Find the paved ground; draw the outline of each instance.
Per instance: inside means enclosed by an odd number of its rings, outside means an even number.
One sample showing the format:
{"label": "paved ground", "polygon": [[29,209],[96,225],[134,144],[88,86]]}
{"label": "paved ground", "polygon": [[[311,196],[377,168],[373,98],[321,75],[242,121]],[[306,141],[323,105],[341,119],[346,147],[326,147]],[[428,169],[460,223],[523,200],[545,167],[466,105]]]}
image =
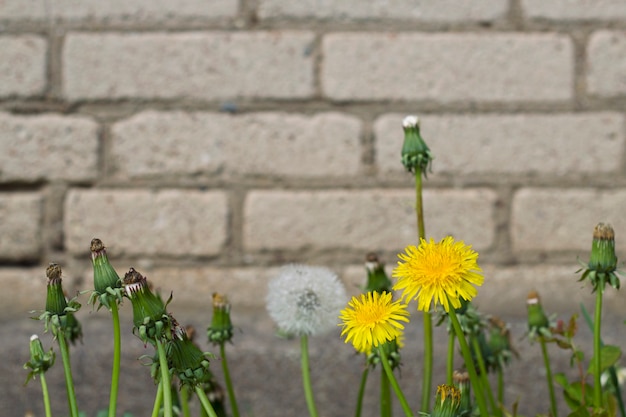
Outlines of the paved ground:
{"label": "paved ground", "polygon": [[[290,417],[307,415],[300,382],[298,341],[278,339],[273,334],[272,323],[262,314],[246,314],[234,319],[243,325],[228,352],[241,410],[243,416],[261,416]],[[335,334],[311,339],[311,360],[315,394],[321,416],[340,417],[353,415],[362,362],[340,338],[338,330]],[[108,403],[111,354],[110,350],[112,335],[107,314],[81,312],[85,335],[84,344],[72,349],[72,362],[80,408],[92,416]],[[21,365],[28,360],[28,341],[31,334],[42,333],[41,323],[24,318],[3,322],[0,327],[0,338],[5,359],[0,366],[0,403],[4,407],[3,415],[21,417],[30,411],[36,416],[43,416],[39,380],[23,388],[26,372]],[[526,340],[518,341],[525,329],[524,318],[519,318],[511,323],[513,333],[522,358],[514,362],[506,371],[507,382],[506,399],[509,404],[519,398],[521,415],[528,416],[546,412],[548,398],[538,344],[530,347]],[[142,366],[136,358],[144,354],[152,354],[152,348],[145,349],[140,341],[131,334],[130,319],[125,317],[123,333],[123,364],[119,410],[132,412],[134,416],[149,416],[156,389],[149,376],[149,369]],[[404,354],[400,380],[410,403],[416,410],[419,406],[419,376],[421,371],[417,365],[421,353],[408,348]],[[67,412],[61,362],[59,361],[48,377],[55,416],[62,416]],[[437,357],[434,384],[444,383],[443,365],[446,340],[443,329],[435,328]],[[616,319],[605,325],[604,335],[608,342],[617,343],[626,337],[626,326]],[[377,377],[369,380],[364,417],[377,416]],[[556,369],[570,372],[567,353],[552,349]],[[206,319],[196,320],[191,313],[177,315],[181,323],[191,323],[201,330],[205,328]],[[422,338],[417,325],[411,324],[407,330],[407,345]],[[51,346],[50,335],[43,335],[44,346]],[[215,359],[215,371],[221,381],[221,368]],[[566,415],[566,408],[562,403],[560,414]],[[396,415],[402,415],[402,410],[397,405]],[[588,332],[580,335],[589,341]],[[203,340],[202,348],[210,349]]]}

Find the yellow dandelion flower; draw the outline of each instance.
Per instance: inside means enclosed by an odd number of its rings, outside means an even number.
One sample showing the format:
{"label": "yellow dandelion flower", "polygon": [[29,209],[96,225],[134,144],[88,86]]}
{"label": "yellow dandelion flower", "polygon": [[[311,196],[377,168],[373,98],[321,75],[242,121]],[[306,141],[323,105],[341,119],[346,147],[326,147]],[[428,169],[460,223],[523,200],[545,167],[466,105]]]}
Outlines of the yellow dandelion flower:
{"label": "yellow dandelion flower", "polygon": [[461,307],[461,298],[469,301],[477,295],[477,290],[473,285],[481,286],[485,278],[480,274],[481,270],[477,263],[478,254],[462,241],[456,242],[449,236],[437,243],[432,239],[428,242],[422,238],[419,247],[412,245],[406,247],[405,252],[398,255],[401,261],[392,273],[398,280],[392,289],[403,292],[402,297],[405,302],[415,298],[418,302],[418,310],[429,311],[433,299],[435,304],[440,304],[444,307],[445,311],[449,311],[450,305],[455,309]]}
{"label": "yellow dandelion flower", "polygon": [[343,326],[342,336],[347,334],[345,342],[351,342],[358,351],[366,352],[379,345],[400,336],[404,327],[399,321],[409,322],[406,305],[399,301],[393,302],[391,292],[369,292],[361,295],[359,299],[353,296],[346,309],[342,310],[339,318],[344,322],[338,325]]}

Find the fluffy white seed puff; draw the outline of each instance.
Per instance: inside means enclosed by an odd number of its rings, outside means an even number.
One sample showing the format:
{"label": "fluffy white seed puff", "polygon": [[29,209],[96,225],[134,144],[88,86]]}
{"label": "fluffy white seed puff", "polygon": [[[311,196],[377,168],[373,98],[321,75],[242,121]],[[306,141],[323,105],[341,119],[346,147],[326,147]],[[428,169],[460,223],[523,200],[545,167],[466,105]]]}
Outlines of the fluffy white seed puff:
{"label": "fluffy white seed puff", "polygon": [[317,267],[295,264],[290,264],[281,268],[277,277],[271,280],[269,284],[267,299],[267,309],[271,317],[276,323],[281,331],[291,335],[299,336],[320,334],[336,327],[340,311],[346,305],[347,297],[345,289],[335,273],[325,267]]}

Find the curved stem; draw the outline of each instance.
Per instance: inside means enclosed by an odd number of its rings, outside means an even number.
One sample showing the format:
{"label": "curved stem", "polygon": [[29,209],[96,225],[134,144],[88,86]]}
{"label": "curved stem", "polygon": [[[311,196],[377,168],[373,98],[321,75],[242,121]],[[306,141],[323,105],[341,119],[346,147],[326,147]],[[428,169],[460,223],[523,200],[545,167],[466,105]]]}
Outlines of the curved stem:
{"label": "curved stem", "polygon": [[403,393],[397,381],[389,364],[388,359],[381,344],[379,345],[378,350],[381,362],[391,385],[399,400],[404,412],[407,417],[413,417],[413,414]]}
{"label": "curved stem", "polygon": [[303,384],[308,409],[310,417],[317,417],[318,415],[313,395],[310,377],[309,355],[308,350],[308,339],[307,335],[301,335],[301,368],[302,372]]}
{"label": "curved stem", "polygon": [[496,415],[500,415],[496,406],[495,400],[493,394],[489,381],[487,372],[479,342],[477,337],[471,335],[471,340],[480,370],[480,378],[482,382],[483,391],[486,391],[488,400],[493,413]]}
{"label": "curved stem", "polygon": [[220,342],[220,353],[222,360],[221,360],[225,382],[228,394],[231,407],[231,410],[233,417],[239,417],[238,405],[236,399],[228,366],[225,347],[225,342]]}
{"label": "curved stem", "polygon": [[594,352],[593,357],[595,371],[594,376],[594,407],[603,408],[602,388],[601,383],[601,349],[602,345],[601,340],[601,321],[602,307],[603,283],[601,282],[597,291],[596,298],[594,322],[593,341],[593,348]]}
{"label": "curved stem", "polygon": [[109,417],[115,417],[116,415],[117,398],[118,392],[120,371],[121,353],[121,338],[119,314],[117,302],[113,302],[111,305],[112,320],[113,324],[114,344],[114,351],[112,372],[110,392],[110,400],[108,412]]}
{"label": "curved stem", "polygon": [[385,370],[381,367],[380,390],[380,413],[381,417],[392,417],[392,408],[390,387],[390,383]]}
{"label": "curved stem", "polygon": [[545,340],[542,336],[540,342],[544,364],[546,371],[546,377],[548,385],[551,406],[550,410],[553,417],[557,417],[557,406],[552,375],[549,357]]}
{"label": "curved stem", "polygon": [[196,394],[198,397],[202,405],[204,410],[205,410],[209,417],[217,417],[217,415],[212,406],[204,391],[203,391],[201,387],[197,386],[196,385],[195,390]]}
{"label": "curved stem", "polygon": [[50,401],[49,393],[46,380],[45,375],[42,371],[39,375],[42,389],[43,399],[45,412],[45,416],[48,417],[52,417]]}
{"label": "curved stem", "polygon": [[485,417],[489,416],[487,405],[485,401],[481,387],[481,383],[479,379],[472,359],[470,350],[453,307],[449,309],[448,313],[460,345],[464,361],[470,377],[470,381],[473,388],[481,417]]}
{"label": "curved stem", "polygon": [[355,411],[355,417],[360,417],[361,415],[363,399],[365,391],[366,384],[369,373],[369,366],[366,364],[362,374],[357,400],[357,403]]}
{"label": "curved stem", "polygon": [[453,384],[454,358],[455,336],[454,332],[449,332],[448,347],[446,365],[446,382],[449,386]]}
{"label": "curved stem", "polygon": [[163,381],[161,380],[158,385],[157,392],[153,406],[152,417],[158,417],[159,415],[160,410],[163,397]]}
{"label": "curved stem", "polygon": [[69,354],[69,350],[65,336],[62,329],[60,329],[57,338],[62,357],[65,377],[68,400],[71,417],[78,417],[78,410],[71,367]]}
{"label": "curved stem", "polygon": [[160,366],[161,374],[161,380],[163,387],[163,395],[164,417],[173,417],[173,411],[171,391],[171,385],[168,365],[165,350],[162,341],[158,338],[156,338],[156,342]]}

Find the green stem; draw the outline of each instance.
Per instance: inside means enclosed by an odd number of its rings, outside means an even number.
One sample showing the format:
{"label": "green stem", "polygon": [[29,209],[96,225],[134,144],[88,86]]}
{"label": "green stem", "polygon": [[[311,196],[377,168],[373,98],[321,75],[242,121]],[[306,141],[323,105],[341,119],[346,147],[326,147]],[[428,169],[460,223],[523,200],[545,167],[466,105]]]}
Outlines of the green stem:
{"label": "green stem", "polygon": [[318,415],[313,395],[310,376],[309,354],[308,351],[308,339],[307,335],[301,335],[301,368],[302,372],[303,384],[308,410],[311,417],[317,417]]}
{"label": "green stem", "polygon": [[[423,344],[424,350],[423,363],[424,364],[422,386],[421,411],[425,413],[430,413],[430,406],[432,379],[433,359],[432,319],[430,312],[423,312],[423,329],[424,335]],[[424,214],[422,194],[422,177],[420,169],[415,171],[415,180],[416,202],[415,206],[418,232],[418,245],[425,236]]]}
{"label": "green stem", "polygon": [[498,387],[497,385],[498,394],[497,392],[498,398],[498,403],[500,407],[504,407],[504,379],[502,366],[498,366],[497,369]]}
{"label": "green stem", "polygon": [[449,385],[453,385],[454,358],[455,336],[454,332],[449,332],[448,345],[447,357],[446,364],[446,383]]}
{"label": "green stem", "polygon": [[540,343],[546,371],[546,377],[548,385],[551,406],[550,407],[551,413],[553,417],[557,417],[557,406],[551,369],[549,356],[548,354],[546,340],[542,337],[540,337]]}
{"label": "green stem", "polygon": [[181,406],[183,417],[190,417],[189,400],[189,387],[185,384],[181,389]]}
{"label": "green stem", "polygon": [[362,374],[357,400],[357,403],[355,411],[355,417],[361,417],[362,406],[367,380],[369,373],[369,366],[366,364]]}
{"label": "green stem", "polygon": [[597,291],[596,298],[594,323],[593,342],[593,348],[594,352],[593,357],[595,371],[594,376],[594,406],[598,408],[603,408],[603,403],[601,381],[601,325],[602,303],[602,298],[604,287],[603,283],[601,282]]}
{"label": "green stem", "polygon": [[113,325],[114,345],[112,375],[111,379],[109,411],[109,417],[116,417],[116,409],[119,383],[121,354],[121,338],[119,314],[117,302],[113,302],[111,305],[112,321]]}
{"label": "green stem", "polygon": [[391,393],[390,390],[390,383],[385,371],[384,368],[381,368],[381,375],[380,384],[381,382],[380,391],[380,413],[381,417],[391,417],[392,415]]}
{"label": "green stem", "polygon": [[382,346],[383,345],[379,345],[378,350],[381,362],[388,378],[389,382],[394,390],[399,400],[404,412],[407,417],[413,417],[413,414],[403,393],[395,377],[391,368],[387,357]]}
{"label": "green stem", "polygon": [[57,338],[62,357],[66,384],[67,394],[71,417],[78,417],[78,410],[71,367],[69,354],[69,350],[65,336],[63,333],[63,329],[59,329]]}
{"label": "green stem", "polygon": [[163,397],[163,381],[161,380],[158,385],[157,391],[153,407],[152,415],[150,416],[154,417],[158,417],[159,415],[161,405]]}
{"label": "green stem", "polygon": [[50,401],[49,393],[46,380],[45,375],[42,371],[39,375],[42,389],[44,406],[45,412],[46,417],[52,417]]}
{"label": "green stem", "polygon": [[487,397],[493,414],[499,417],[500,413],[498,411],[490,384],[485,364],[479,342],[477,337],[471,335],[471,341],[475,354],[479,367],[480,372],[480,376],[483,390],[487,392]]}
{"label": "green stem", "polygon": [[209,417],[218,417],[205,393],[200,386],[196,386],[195,389],[196,394],[198,397],[202,405],[204,410],[205,410]]}
{"label": "green stem", "polygon": [[238,405],[236,399],[230,374],[226,356],[225,343],[223,340],[220,344],[220,354],[222,359],[221,361],[223,370],[224,378],[227,389],[233,417],[239,417]]}
{"label": "green stem", "polygon": [[481,389],[481,383],[476,371],[472,358],[470,350],[453,307],[448,312],[450,318],[455,332],[459,342],[466,367],[470,377],[470,381],[475,393],[475,398],[479,408],[480,417],[485,417],[489,416],[488,408]]}
{"label": "green stem", "polygon": [[162,342],[157,336],[156,341],[161,373],[161,381],[163,385],[163,397],[164,413],[164,417],[173,417],[173,411],[171,391],[171,385],[168,365],[165,350]]}

